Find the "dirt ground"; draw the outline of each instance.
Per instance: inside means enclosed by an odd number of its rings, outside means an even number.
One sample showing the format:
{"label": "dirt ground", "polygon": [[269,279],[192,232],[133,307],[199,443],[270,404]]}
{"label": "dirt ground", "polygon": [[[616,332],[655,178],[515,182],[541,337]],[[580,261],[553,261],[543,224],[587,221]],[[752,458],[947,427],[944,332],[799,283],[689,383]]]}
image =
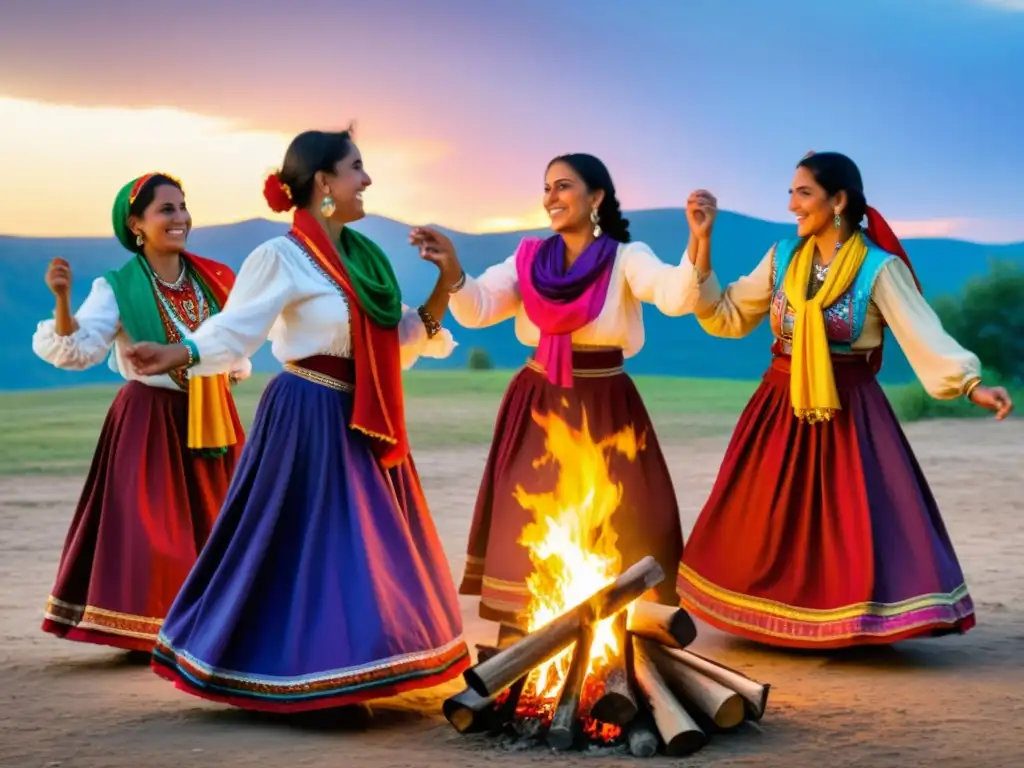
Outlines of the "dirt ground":
{"label": "dirt ground", "polygon": [[[774,686],[767,713],[761,724],[718,736],[701,753],[684,761],[654,758],[652,763],[703,766],[954,766],[970,768],[1024,765],[1024,488],[1024,419],[1010,422],[937,422],[913,425],[907,430],[940,503],[976,601],[979,625],[964,637],[911,642],[870,652],[820,654],[780,652],[756,647],[703,627],[695,647]],[[42,610],[82,478],[15,477],[0,479],[0,763],[5,767],[167,768],[266,766],[372,766],[376,768],[564,764],[626,765],[634,759],[613,755],[555,755],[542,749],[514,752],[497,748],[483,738],[458,736],[441,717],[440,704],[457,686],[375,703],[369,719],[356,723],[330,721],[296,723],[207,704],[180,692],[115,651],[58,640],[39,631]],[[485,452],[479,448],[419,453],[417,462],[455,573],[461,574],[463,545]],[[725,447],[723,438],[667,448],[688,532],[711,485]],[[476,619],[472,601],[463,601],[469,642],[489,642],[494,627]]]}

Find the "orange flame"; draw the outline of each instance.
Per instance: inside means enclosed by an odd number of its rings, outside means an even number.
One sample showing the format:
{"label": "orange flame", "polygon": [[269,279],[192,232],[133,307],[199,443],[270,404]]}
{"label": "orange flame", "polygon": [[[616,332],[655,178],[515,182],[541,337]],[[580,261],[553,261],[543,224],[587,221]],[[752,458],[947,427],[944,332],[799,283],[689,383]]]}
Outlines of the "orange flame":
{"label": "orange flame", "polygon": [[[610,523],[622,500],[622,487],[609,476],[609,454],[619,452],[632,462],[643,446],[631,425],[597,442],[591,436],[585,411],[578,431],[554,414],[541,415],[535,412],[532,417],[546,432],[545,455],[534,463],[535,468],[554,461],[560,466],[556,486],[552,492],[529,494],[519,485],[514,495],[522,507],[533,511],[534,521],[524,528],[519,543],[527,548],[535,570],[526,582],[531,596],[527,612],[527,628],[531,632],[547,624],[613,581],[621,569],[621,558],[616,546],[616,535]],[[525,687],[523,698],[554,705],[565,681],[572,655],[571,647],[533,671]],[[597,623],[590,653],[588,675],[593,675],[623,651],[613,628],[613,617]]]}

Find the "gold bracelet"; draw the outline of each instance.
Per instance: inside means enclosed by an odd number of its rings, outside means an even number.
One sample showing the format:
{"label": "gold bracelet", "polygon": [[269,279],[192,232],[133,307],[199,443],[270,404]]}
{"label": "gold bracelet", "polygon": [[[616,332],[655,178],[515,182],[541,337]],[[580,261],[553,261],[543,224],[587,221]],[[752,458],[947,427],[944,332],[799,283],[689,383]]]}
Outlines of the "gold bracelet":
{"label": "gold bracelet", "polygon": [[418,314],[426,330],[428,339],[431,339],[439,333],[441,329],[441,325],[434,318],[425,306],[421,305],[418,309]]}
{"label": "gold bracelet", "polygon": [[967,382],[963,387],[963,395],[966,399],[970,400],[972,393],[977,387],[981,385],[982,381],[980,377],[974,377]]}

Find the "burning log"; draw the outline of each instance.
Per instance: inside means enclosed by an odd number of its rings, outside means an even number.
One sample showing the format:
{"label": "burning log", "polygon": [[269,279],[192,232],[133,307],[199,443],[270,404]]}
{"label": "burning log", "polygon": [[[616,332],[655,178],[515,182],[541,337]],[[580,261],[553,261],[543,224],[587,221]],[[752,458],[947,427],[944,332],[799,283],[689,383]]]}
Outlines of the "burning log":
{"label": "burning log", "polygon": [[643,707],[629,725],[628,742],[630,754],[636,757],[650,757],[656,754],[659,743],[659,736],[652,716],[649,710]]}
{"label": "burning log", "polygon": [[[511,720],[514,715],[515,702],[509,712],[505,706],[498,711],[497,696],[484,697],[469,688],[445,700],[442,706],[443,715],[459,733],[466,734],[488,730]],[[477,661],[482,661],[492,657],[498,653],[498,647],[477,644]]]}
{"label": "burning log", "polygon": [[468,688],[445,700],[442,706],[443,714],[451,725],[461,734],[473,733],[487,730],[494,725],[496,718],[496,713],[495,709],[496,697],[483,697]]}
{"label": "burning log", "polygon": [[548,732],[547,741],[555,750],[568,750],[575,743],[579,722],[578,713],[583,687],[587,674],[594,633],[594,628],[588,621],[581,624],[572,659]]}
{"label": "burning log", "polygon": [[[470,687],[445,699],[441,709],[445,719],[460,733],[476,733],[494,728],[510,721],[514,717],[518,694],[513,698],[511,711],[506,706],[498,707],[498,696],[482,696]],[[498,648],[492,645],[476,645],[476,662],[483,662],[498,653]]]}
{"label": "burning log", "polygon": [[666,753],[671,756],[680,756],[696,752],[708,742],[708,737],[694,721],[673,694],[660,673],[654,661],[643,647],[649,642],[633,637],[633,649],[634,671],[637,683],[644,694],[665,747]]}
{"label": "burning log", "polygon": [[484,697],[496,694],[540,664],[554,657],[573,642],[582,623],[595,622],[614,615],[645,592],[660,583],[665,577],[664,571],[653,557],[647,556],[622,573],[616,580],[545,626],[531,633],[491,658],[467,670],[463,675],[469,687]]}
{"label": "burning log", "polygon": [[679,651],[672,651],[646,640],[640,640],[645,652],[654,662],[662,676],[681,698],[690,702],[711,719],[716,727],[725,730],[738,726],[744,719],[744,701],[738,693],[708,677],[678,658]]}
{"label": "burning log", "polygon": [[685,610],[645,600],[638,600],[633,604],[629,618],[628,630],[631,634],[651,640],[671,648],[684,649],[693,642],[697,635],[697,629],[692,619]]}
{"label": "burning log", "polygon": [[603,692],[591,708],[590,716],[605,723],[623,726],[628,724],[636,717],[638,709],[636,698],[632,690],[627,673],[626,630],[626,615],[624,611],[616,615],[614,624],[616,636],[622,649],[602,671]]}
{"label": "burning log", "polygon": [[737,671],[688,650],[673,651],[668,649],[667,653],[679,661],[686,664],[712,680],[737,692],[744,700],[748,716],[756,722],[762,718],[766,708],[771,684],[762,684]]}

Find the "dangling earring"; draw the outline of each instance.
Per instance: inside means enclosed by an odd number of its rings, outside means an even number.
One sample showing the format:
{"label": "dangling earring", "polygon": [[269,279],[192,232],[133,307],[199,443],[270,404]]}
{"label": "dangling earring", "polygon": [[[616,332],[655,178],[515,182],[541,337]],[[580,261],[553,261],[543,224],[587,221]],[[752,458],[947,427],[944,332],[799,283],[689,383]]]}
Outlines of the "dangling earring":
{"label": "dangling earring", "polygon": [[142,247],[144,243],[144,238],[142,234],[140,233],[141,234],[137,234],[135,240],[137,247]]}
{"label": "dangling earring", "polygon": [[597,209],[592,209],[590,216],[590,220],[593,226],[593,236],[596,238],[600,237],[602,233],[602,230],[599,223],[599,217]]}
{"label": "dangling earring", "polygon": [[336,211],[336,205],[329,193],[323,199],[320,205],[320,211],[322,216],[326,219],[330,219]]}
{"label": "dangling earring", "polygon": [[840,214],[837,210],[834,215],[834,228],[838,230],[841,226],[842,221]]}

